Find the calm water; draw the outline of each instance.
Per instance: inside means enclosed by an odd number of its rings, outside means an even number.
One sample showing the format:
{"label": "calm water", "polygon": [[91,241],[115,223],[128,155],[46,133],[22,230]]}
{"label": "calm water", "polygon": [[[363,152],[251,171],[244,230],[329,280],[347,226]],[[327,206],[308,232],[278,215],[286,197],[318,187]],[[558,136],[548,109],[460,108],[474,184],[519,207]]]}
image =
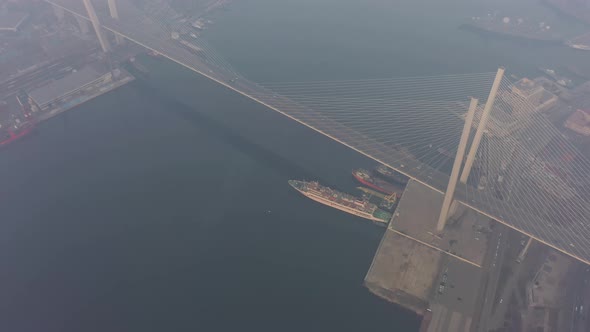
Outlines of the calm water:
{"label": "calm water", "polygon": [[[170,64],[151,63],[153,82],[135,82],[42,125],[35,134],[1,151],[0,222],[0,290],[0,331],[314,331],[417,331],[418,317],[372,296],[361,284],[384,229],[305,199],[287,185],[288,178],[320,179],[323,183],[353,192],[350,169],[374,165],[365,158],[237,95]],[[212,42],[243,74],[257,81],[380,77],[494,70],[499,63],[524,74],[558,55],[580,62],[580,54],[557,48],[524,48],[517,44],[479,38],[455,29],[462,18],[493,7],[488,2],[378,1],[366,1],[363,6],[353,1],[301,1],[243,0],[215,18],[217,24],[207,32]],[[416,3],[429,4],[431,9],[420,8]],[[455,5],[461,2],[466,7],[457,11]],[[538,15],[552,15],[539,8]]]}

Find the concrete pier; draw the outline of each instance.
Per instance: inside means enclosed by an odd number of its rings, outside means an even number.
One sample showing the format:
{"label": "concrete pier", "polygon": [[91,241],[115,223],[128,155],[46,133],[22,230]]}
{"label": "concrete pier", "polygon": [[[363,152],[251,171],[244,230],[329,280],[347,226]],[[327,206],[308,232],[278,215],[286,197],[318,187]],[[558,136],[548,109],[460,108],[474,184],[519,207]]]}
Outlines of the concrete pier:
{"label": "concrete pier", "polygon": [[437,221],[444,197],[441,193],[412,180],[408,184],[381,242],[365,279],[365,286],[373,293],[387,300],[398,304],[419,314],[423,314],[430,308],[431,319],[427,331],[432,332],[454,331],[467,332],[474,330],[478,318],[477,305],[485,274],[481,266],[485,264],[485,257],[489,257],[488,242],[491,231],[490,219],[458,203],[456,213],[450,217],[441,235],[436,232]]}

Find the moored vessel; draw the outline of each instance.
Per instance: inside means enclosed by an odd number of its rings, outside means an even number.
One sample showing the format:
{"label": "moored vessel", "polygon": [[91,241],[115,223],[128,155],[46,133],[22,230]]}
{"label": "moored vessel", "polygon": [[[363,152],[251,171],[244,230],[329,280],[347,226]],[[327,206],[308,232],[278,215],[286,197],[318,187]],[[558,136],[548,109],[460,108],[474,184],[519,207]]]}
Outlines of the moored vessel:
{"label": "moored vessel", "polygon": [[403,192],[403,188],[401,188],[393,184],[379,178],[372,176],[369,171],[362,169],[353,170],[352,174],[355,179],[362,184],[368,187],[389,195],[394,194],[400,194]]}
{"label": "moored vessel", "polygon": [[378,208],[375,204],[371,203],[366,199],[355,197],[321,185],[317,182],[313,181],[312,182],[293,180],[287,181],[291,186],[304,195],[309,198],[320,203],[363,218],[368,219],[383,225],[387,224],[391,218],[391,214]]}
{"label": "moored vessel", "polygon": [[34,121],[28,121],[23,124],[17,129],[10,129],[5,132],[0,138],[0,148],[7,145],[25,136],[31,132],[34,128]]}
{"label": "moored vessel", "polygon": [[379,165],[375,170],[378,176],[379,175],[388,180],[391,180],[400,184],[405,185],[408,183],[409,178],[406,176],[384,165]]}

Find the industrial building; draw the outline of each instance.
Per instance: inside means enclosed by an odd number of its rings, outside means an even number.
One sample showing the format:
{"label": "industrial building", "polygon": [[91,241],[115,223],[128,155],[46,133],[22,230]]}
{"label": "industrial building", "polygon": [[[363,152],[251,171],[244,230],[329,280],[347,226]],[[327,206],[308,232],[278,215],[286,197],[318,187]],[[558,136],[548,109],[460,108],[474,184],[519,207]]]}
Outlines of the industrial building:
{"label": "industrial building", "polygon": [[39,88],[29,92],[29,101],[33,110],[35,111],[45,110],[55,104],[83,91],[87,87],[99,81],[110,79],[110,75],[101,74],[89,67],[85,67],[80,70],[72,73],[64,77]]}
{"label": "industrial building", "polygon": [[28,93],[28,101],[33,112],[40,113],[44,113],[40,118],[50,117],[60,112],[71,108],[122,85],[134,79],[128,72],[116,69],[111,72],[101,73],[90,67],[85,67],[77,71],[73,71],[64,77],[53,81]]}
{"label": "industrial building", "polygon": [[[537,80],[531,80],[527,78],[522,78],[514,84],[512,88],[512,92],[527,100],[535,106],[535,111],[544,111],[552,107],[557,103],[558,97],[544,88],[541,81]],[[522,108],[515,108],[520,110]]]}
{"label": "industrial building", "polygon": [[585,136],[590,137],[590,109],[586,109],[584,110],[578,109],[565,121],[564,126],[569,129],[581,135]]}

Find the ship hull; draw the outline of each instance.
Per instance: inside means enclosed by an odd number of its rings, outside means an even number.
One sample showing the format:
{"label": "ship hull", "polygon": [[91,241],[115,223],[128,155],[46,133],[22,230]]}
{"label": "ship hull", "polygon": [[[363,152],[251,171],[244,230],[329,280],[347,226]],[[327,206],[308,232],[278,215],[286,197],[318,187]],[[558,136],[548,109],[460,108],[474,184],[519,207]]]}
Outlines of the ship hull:
{"label": "ship hull", "polygon": [[30,133],[34,128],[32,125],[30,126],[22,129],[17,133],[15,133],[11,132],[9,137],[5,138],[4,140],[0,141],[0,147],[6,146],[7,145],[22,138]]}
{"label": "ship hull", "polygon": [[376,222],[381,224],[385,224],[387,222],[382,219],[377,218],[370,214],[359,211],[354,209],[331,201],[319,196],[303,191],[294,186],[292,187],[306,197],[324,205],[326,205],[344,212]]}
{"label": "ship hull", "polygon": [[567,45],[571,48],[578,50],[586,51],[590,51],[590,46],[586,45],[576,44],[570,44],[572,45]]}

